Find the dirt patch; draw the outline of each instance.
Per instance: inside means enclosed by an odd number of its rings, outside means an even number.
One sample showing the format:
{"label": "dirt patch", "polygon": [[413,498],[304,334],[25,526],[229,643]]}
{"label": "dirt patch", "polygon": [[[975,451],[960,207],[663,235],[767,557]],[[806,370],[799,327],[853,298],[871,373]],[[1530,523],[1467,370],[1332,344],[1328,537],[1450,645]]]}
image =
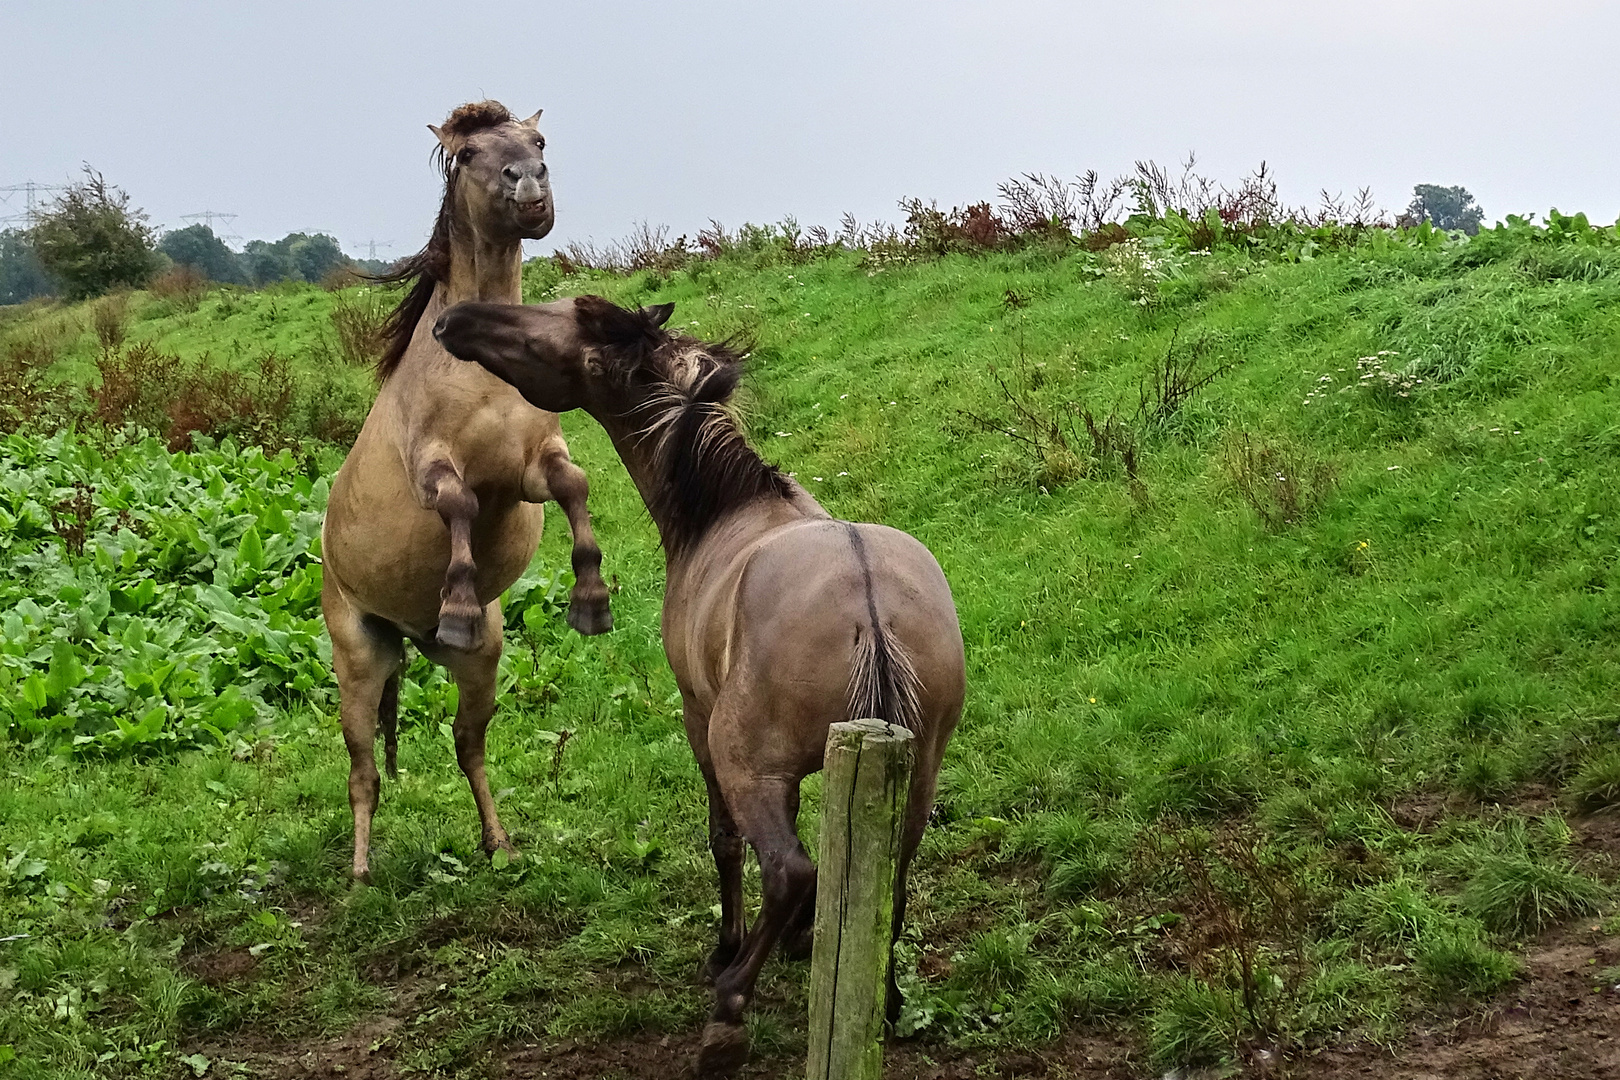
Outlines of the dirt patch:
{"label": "dirt patch", "polygon": [[1294,1075],[1334,1080],[1372,1076],[1401,1080],[1611,1080],[1620,1076],[1620,988],[1597,976],[1620,963],[1620,944],[1589,924],[1563,930],[1525,951],[1526,978],[1499,998],[1490,1010],[1422,1029],[1393,1053],[1380,1050],[1332,1050],[1298,1064]]}
{"label": "dirt patch", "polygon": [[204,951],[182,956],[180,962],[187,974],[208,986],[218,986],[247,978],[258,964],[258,958],[245,947],[239,947]]}
{"label": "dirt patch", "polygon": [[[1113,1038],[1073,1034],[1053,1046],[1037,1051],[992,1052],[960,1050],[919,1042],[902,1042],[886,1048],[884,1076],[890,1080],[979,1080],[989,1077],[1017,1080],[1024,1078],[1073,1078],[1077,1080],[1132,1080],[1143,1075],[1127,1045]],[[494,1075],[510,1080],[690,1080],[699,1039],[695,1033],[643,1039],[628,1038],[604,1044],[533,1045],[503,1054]],[[754,1054],[737,1076],[741,1080],[801,1076],[804,1070],[803,1055]]]}
{"label": "dirt patch", "polygon": [[339,1037],[285,1040],[268,1038],[250,1033],[186,1048],[188,1053],[199,1053],[222,1067],[207,1075],[252,1077],[256,1080],[299,1080],[340,1077],[346,1080],[394,1080],[401,1075],[393,1058],[393,1038],[403,1024],[396,1016],[370,1017]]}

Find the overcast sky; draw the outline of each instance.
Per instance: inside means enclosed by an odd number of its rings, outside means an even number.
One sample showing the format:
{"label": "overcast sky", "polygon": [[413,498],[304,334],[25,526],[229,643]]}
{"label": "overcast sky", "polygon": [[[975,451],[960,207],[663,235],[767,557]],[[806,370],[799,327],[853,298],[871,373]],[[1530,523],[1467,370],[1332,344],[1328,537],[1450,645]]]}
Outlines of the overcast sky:
{"label": "overcast sky", "polygon": [[834,224],[842,213],[894,220],[896,199],[913,194],[949,205],[994,198],[996,182],[1021,173],[1125,172],[1140,157],[1170,162],[1196,150],[1202,171],[1231,183],[1263,159],[1273,166],[1291,202],[1370,185],[1379,204],[1399,210],[1416,182],[1466,185],[1492,218],[1554,207],[1611,223],[1620,212],[1620,4],[1595,0],[1204,0],[1123,0],[1119,2],[718,2],[322,3],[44,2],[0,0],[0,185],[65,182],[89,161],[167,228],[204,209],[238,214],[226,232],[271,240],[293,230],[327,231],[359,255],[373,239],[386,259],[421,246],[440,194],[427,128],[461,101],[494,96],[522,116],[541,108],[558,205],[557,228],[536,252],[574,240],[612,241],[643,220],[692,234],[709,219]]}

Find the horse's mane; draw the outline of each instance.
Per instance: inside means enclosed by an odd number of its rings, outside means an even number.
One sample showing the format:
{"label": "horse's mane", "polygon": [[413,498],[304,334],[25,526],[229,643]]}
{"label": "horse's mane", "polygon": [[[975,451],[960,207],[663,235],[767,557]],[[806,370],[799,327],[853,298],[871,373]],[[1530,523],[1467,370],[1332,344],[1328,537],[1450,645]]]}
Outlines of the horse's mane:
{"label": "horse's mane", "polygon": [[652,459],[660,476],[648,506],[661,527],[664,543],[672,552],[691,548],[724,514],[762,497],[791,497],[795,486],[780,470],[764,461],[749,443],[728,404],[743,377],[744,355],[735,341],[709,342],[665,331],[655,311],[623,309],[595,295],[575,299],[582,335],[600,350],[607,375],[632,404],[626,415],[642,423],[639,438],[652,441]]}
{"label": "horse's mane", "polygon": [[[387,319],[381,331],[385,349],[377,367],[379,379],[386,380],[398,366],[430,301],[436,284],[448,280],[450,265],[450,237],[457,172],[455,159],[448,155],[441,143],[434,149],[434,159],[444,176],[445,186],[434,228],[428,242],[420,252],[402,259],[387,270],[369,279],[380,284],[402,284],[408,287],[405,295]],[[452,112],[440,129],[447,135],[463,137],[516,119],[502,104],[492,100],[461,105]]]}

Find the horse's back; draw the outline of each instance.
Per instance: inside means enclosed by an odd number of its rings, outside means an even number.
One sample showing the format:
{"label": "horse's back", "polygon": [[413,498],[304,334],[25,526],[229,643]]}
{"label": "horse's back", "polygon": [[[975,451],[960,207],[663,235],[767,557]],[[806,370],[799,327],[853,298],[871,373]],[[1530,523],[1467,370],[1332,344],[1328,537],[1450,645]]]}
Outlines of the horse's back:
{"label": "horse's back", "polygon": [[759,753],[819,765],[828,725],[849,718],[852,675],[862,639],[873,636],[874,621],[887,648],[900,651],[918,680],[918,739],[941,750],[960,711],[965,685],[965,661],[957,616],[945,576],[929,550],[909,534],[885,526],[825,520],[789,527],[757,548],[738,582],[731,641],[734,660],[729,679],[761,722],[748,740]]}

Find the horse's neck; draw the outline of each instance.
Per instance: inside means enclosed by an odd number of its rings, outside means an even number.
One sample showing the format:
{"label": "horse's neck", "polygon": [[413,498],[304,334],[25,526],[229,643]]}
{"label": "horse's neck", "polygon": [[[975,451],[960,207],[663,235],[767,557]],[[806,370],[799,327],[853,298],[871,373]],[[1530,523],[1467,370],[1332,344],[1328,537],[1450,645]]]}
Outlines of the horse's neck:
{"label": "horse's neck", "polygon": [[448,280],[441,290],[445,295],[445,305],[470,300],[518,304],[522,302],[521,288],[522,240],[490,241],[477,236],[461,237],[453,233],[450,252],[450,270]]}
{"label": "horse's neck", "polygon": [[675,587],[678,581],[729,563],[734,555],[751,547],[765,535],[785,525],[804,519],[823,519],[831,516],[799,485],[791,483],[792,493],[789,497],[765,494],[738,507],[713,523],[700,541],[678,550],[668,545],[669,523],[659,520],[659,491],[666,480],[658,474],[649,443],[623,418],[608,416],[595,417],[608,433],[666,544],[666,587]]}

